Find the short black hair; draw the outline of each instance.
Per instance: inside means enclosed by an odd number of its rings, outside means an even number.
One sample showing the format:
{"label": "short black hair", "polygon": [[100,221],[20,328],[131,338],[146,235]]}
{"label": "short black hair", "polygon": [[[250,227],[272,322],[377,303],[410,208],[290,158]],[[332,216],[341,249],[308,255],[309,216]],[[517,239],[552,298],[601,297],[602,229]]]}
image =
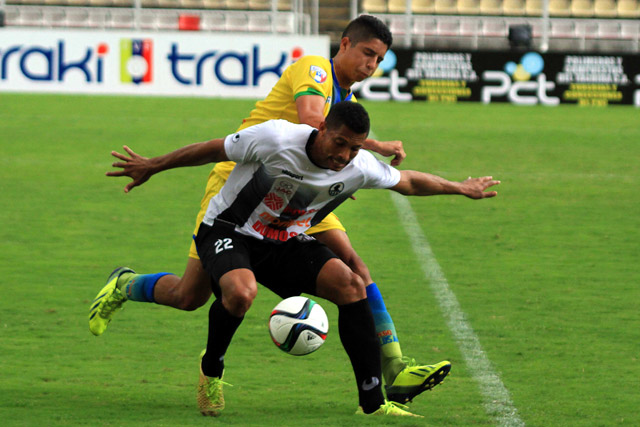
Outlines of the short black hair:
{"label": "short black hair", "polygon": [[392,35],[386,24],[376,17],[369,15],[362,15],[349,23],[343,32],[342,37],[346,37],[350,39],[353,46],[362,41],[368,41],[375,38],[380,40],[389,48],[391,47],[393,40]]}
{"label": "short black hair", "polygon": [[368,113],[363,106],[355,102],[347,101],[343,101],[333,105],[330,110],[326,118],[325,122],[328,129],[336,129],[343,125],[347,126],[349,129],[358,134],[363,134],[368,135],[370,128],[370,121]]}

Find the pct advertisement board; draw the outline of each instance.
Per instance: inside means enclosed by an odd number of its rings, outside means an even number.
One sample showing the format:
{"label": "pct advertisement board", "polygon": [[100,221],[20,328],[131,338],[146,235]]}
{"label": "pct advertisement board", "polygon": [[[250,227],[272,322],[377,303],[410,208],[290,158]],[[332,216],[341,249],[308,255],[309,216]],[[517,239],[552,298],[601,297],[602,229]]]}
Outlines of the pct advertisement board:
{"label": "pct advertisement board", "polygon": [[286,67],[303,55],[329,56],[329,38],[325,36],[283,36],[224,33],[136,32],[124,31],[14,29],[0,29],[0,92],[42,92],[98,94],[211,96],[245,98],[260,98],[267,95]]}
{"label": "pct advertisement board", "polygon": [[551,53],[541,54],[533,51],[479,52],[440,52],[393,49],[387,53],[375,76],[354,87],[359,98],[375,100],[420,101],[447,103],[474,101],[486,103],[505,102],[521,105],[557,105],[561,103],[588,105],[630,104],[640,107],[640,57],[636,55],[621,55],[613,54],[599,55],[580,53]]}

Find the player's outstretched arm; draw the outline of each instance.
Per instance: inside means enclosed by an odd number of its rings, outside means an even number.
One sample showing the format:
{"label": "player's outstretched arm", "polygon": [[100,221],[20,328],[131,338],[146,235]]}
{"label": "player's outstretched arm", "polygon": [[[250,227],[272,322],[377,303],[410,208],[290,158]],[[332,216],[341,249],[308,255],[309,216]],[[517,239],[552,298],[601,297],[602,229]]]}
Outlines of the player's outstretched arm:
{"label": "player's outstretched arm", "polygon": [[377,153],[385,157],[393,157],[390,164],[393,166],[398,166],[406,157],[406,153],[404,150],[402,141],[397,140],[391,141],[380,141],[368,138],[363,145],[363,148]]}
{"label": "player's outstretched arm", "polygon": [[204,142],[191,144],[167,154],[161,156],[149,158],[138,155],[126,145],[122,148],[127,152],[128,156],[114,151],[110,152],[114,156],[122,162],[114,162],[112,166],[121,170],[107,172],[106,176],[118,177],[125,176],[132,178],[132,181],[125,186],[124,191],[127,194],[131,189],[144,183],[153,175],[168,169],[191,166],[197,166],[209,163],[224,161],[228,160],[224,147],[224,139],[215,139]]}
{"label": "player's outstretched arm", "polygon": [[470,177],[462,182],[449,181],[439,176],[421,172],[408,170],[406,171],[400,171],[401,178],[399,183],[391,189],[405,195],[429,196],[434,195],[454,194],[463,195],[472,199],[480,199],[494,197],[497,195],[497,191],[485,191],[491,187],[500,184],[500,181],[494,179],[490,176],[475,178]]}

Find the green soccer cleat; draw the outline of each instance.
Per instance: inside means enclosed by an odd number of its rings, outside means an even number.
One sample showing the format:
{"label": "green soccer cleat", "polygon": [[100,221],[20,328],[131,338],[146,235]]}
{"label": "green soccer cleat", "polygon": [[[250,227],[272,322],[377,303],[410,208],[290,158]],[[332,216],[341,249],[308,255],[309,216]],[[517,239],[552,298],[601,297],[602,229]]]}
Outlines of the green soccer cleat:
{"label": "green soccer cleat", "polygon": [[411,413],[407,410],[408,408],[407,406],[399,404],[395,402],[385,401],[384,405],[381,405],[379,409],[372,413],[368,414],[364,414],[362,407],[358,407],[358,410],[356,411],[356,415],[379,415],[402,416],[408,416],[413,417],[424,418],[423,416]]}
{"label": "green soccer cleat", "polygon": [[[220,378],[214,377],[209,377],[204,374],[200,362],[200,368],[199,383],[197,393],[197,401],[199,409],[202,415],[215,417],[220,416],[225,406],[225,402],[223,392],[223,385],[231,385],[222,381],[222,375]],[[200,360],[201,362],[205,352],[204,349],[200,356]]]}
{"label": "green soccer cleat", "polygon": [[116,309],[120,308],[126,300],[126,296],[121,292],[118,286],[118,282],[122,275],[130,273],[135,275],[134,271],[126,267],[119,267],[112,272],[107,280],[106,285],[102,288],[93,301],[90,307],[89,326],[91,332],[97,336],[101,335],[106,329],[113,316]]}
{"label": "green soccer cleat", "polygon": [[418,366],[412,358],[407,365],[396,377],[391,385],[386,385],[385,389],[388,400],[402,404],[413,401],[413,398],[425,391],[431,389],[442,382],[448,374],[451,368],[451,363],[448,361],[443,361],[433,365],[426,365]]}

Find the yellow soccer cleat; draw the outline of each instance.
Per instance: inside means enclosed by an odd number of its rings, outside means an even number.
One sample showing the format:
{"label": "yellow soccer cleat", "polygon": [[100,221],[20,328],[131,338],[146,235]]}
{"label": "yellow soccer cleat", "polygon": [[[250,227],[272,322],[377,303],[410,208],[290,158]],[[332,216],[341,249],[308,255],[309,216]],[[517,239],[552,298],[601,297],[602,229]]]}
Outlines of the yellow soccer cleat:
{"label": "yellow soccer cleat", "polygon": [[101,335],[106,329],[114,314],[115,310],[121,307],[126,300],[125,296],[117,287],[118,281],[122,275],[127,273],[134,274],[134,271],[126,267],[119,267],[112,272],[107,280],[106,284],[97,295],[90,306],[89,327],[91,332],[97,336]]}
{"label": "yellow soccer cleat", "polygon": [[443,361],[433,365],[416,365],[412,358],[406,366],[396,377],[391,385],[386,385],[385,389],[388,400],[403,404],[412,401],[413,398],[425,391],[431,389],[442,382],[448,374],[451,368],[451,363],[448,361]]}
{"label": "yellow soccer cleat", "polygon": [[385,401],[384,405],[381,405],[379,409],[372,413],[368,414],[364,414],[362,407],[358,407],[358,410],[356,411],[356,415],[379,415],[402,416],[407,416],[414,417],[423,418],[423,416],[411,413],[407,410],[408,408],[407,406],[399,404],[395,402]]}
{"label": "yellow soccer cleat", "polygon": [[[204,374],[200,362],[200,368],[199,383],[197,393],[197,401],[199,409],[202,415],[215,417],[220,416],[225,406],[225,402],[223,392],[223,385],[231,385],[222,381],[222,375],[220,378],[214,377],[209,377]],[[201,361],[206,351],[203,351],[200,356],[200,361]]]}

